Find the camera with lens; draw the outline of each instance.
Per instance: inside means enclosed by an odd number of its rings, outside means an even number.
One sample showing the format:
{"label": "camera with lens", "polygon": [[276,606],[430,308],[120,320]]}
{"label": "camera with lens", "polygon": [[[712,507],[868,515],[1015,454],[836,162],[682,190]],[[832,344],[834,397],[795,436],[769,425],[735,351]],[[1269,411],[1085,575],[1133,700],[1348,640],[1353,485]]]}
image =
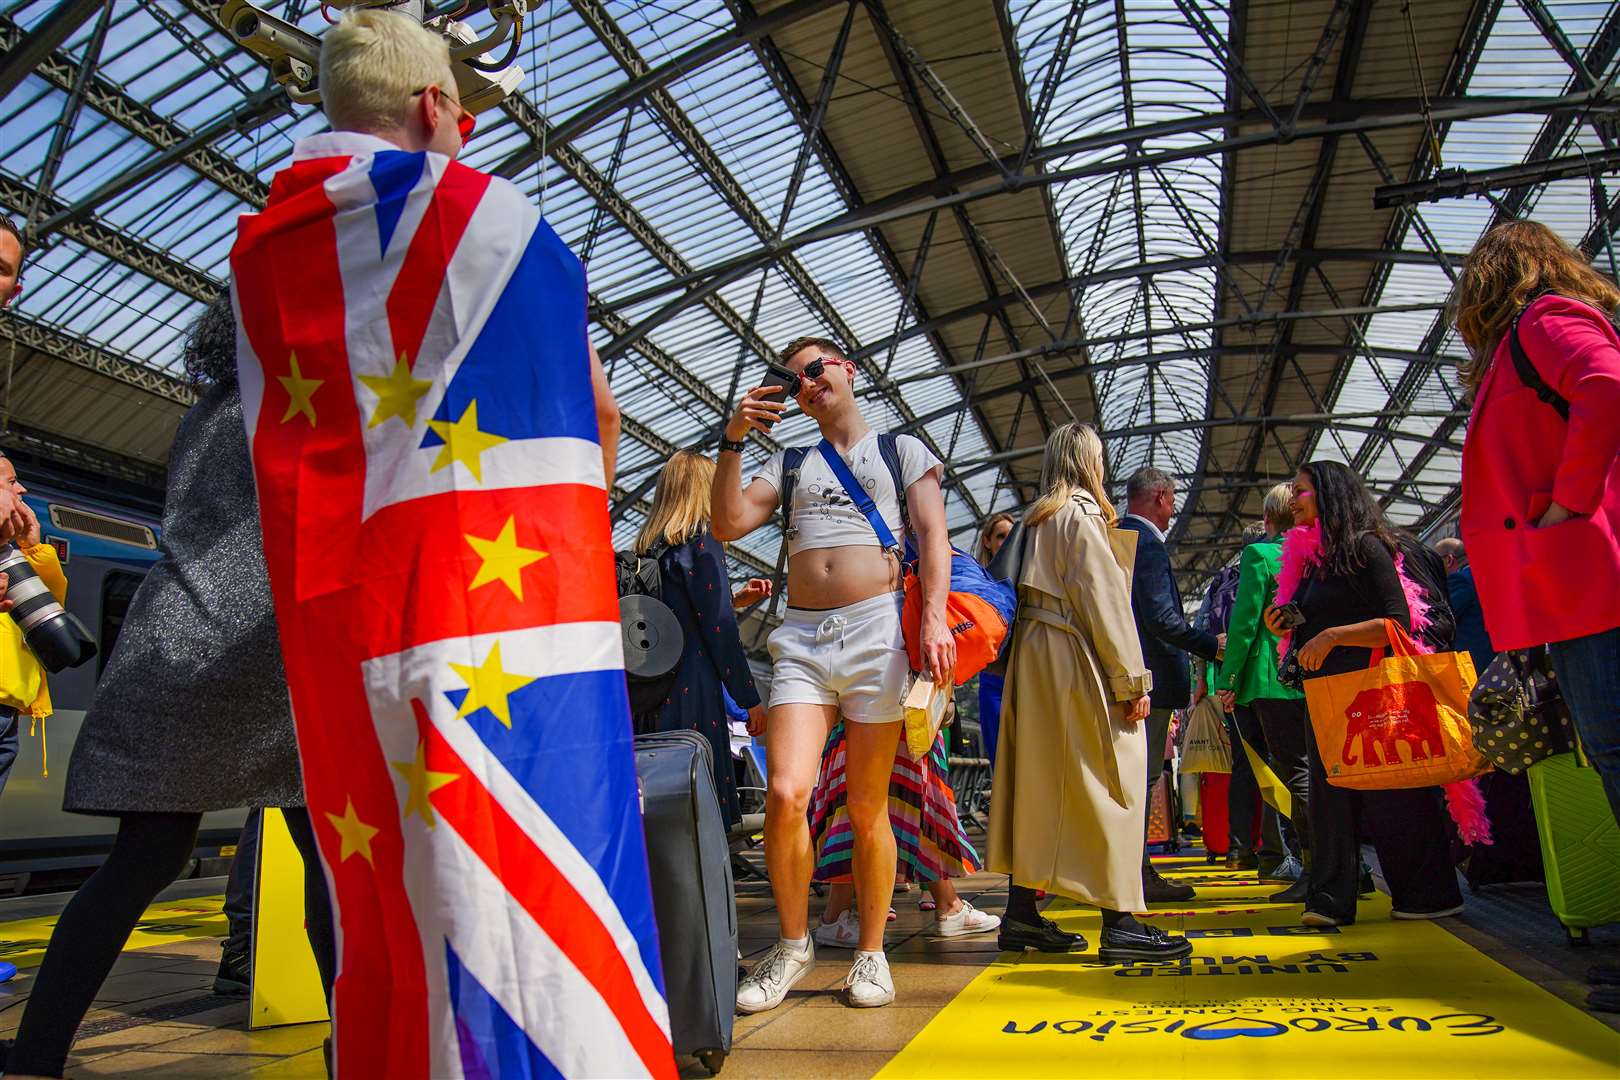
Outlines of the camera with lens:
{"label": "camera with lens", "polygon": [[18,624],[30,649],[46,670],[53,674],[84,663],[96,655],[97,647],[95,640],[80,620],[64,609],[24,555],[13,544],[0,545],[0,570],[7,578],[6,597],[14,602],[9,614]]}

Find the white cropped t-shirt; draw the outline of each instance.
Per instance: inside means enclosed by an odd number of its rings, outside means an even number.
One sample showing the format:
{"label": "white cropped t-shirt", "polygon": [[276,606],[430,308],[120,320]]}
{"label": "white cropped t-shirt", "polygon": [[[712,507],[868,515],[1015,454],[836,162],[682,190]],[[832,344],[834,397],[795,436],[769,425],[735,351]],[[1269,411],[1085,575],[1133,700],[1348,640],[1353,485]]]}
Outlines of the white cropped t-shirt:
{"label": "white cropped t-shirt", "polygon": [[[818,548],[881,545],[872,526],[856,506],[814,445],[802,463],[791,509],[786,507],[790,525],[788,537],[789,555]],[[899,498],[881,454],[877,432],[867,433],[843,458],[869,495],[899,544],[904,544]],[[896,440],[903,484],[907,488],[931,471],[941,468],[941,462],[918,438],[901,433]],[[752,479],[764,481],[780,492],[783,484],[784,452],[778,451],[767,459]]]}

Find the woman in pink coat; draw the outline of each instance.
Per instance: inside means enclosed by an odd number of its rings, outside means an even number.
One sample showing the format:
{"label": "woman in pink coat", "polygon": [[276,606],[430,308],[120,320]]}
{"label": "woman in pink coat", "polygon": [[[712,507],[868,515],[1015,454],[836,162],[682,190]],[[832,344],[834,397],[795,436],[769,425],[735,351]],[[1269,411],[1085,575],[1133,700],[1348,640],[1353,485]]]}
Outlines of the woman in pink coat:
{"label": "woman in pink coat", "polygon": [[1500,651],[1546,644],[1583,746],[1601,774],[1609,802],[1620,821],[1620,336],[1611,320],[1620,304],[1620,291],[1544,225],[1516,220],[1493,228],[1469,254],[1457,290],[1456,327],[1472,358],[1462,369],[1462,380],[1475,394],[1463,456],[1461,532],[1472,562],[1491,643]]}

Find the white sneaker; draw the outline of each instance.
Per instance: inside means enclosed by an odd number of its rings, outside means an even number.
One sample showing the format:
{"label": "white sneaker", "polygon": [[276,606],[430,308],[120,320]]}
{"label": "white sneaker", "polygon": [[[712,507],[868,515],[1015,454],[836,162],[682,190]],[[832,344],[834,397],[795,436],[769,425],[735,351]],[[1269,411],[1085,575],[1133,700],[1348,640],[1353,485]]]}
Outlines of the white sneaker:
{"label": "white sneaker", "polygon": [[813,934],[816,943],[829,947],[849,949],[855,948],[859,941],[859,920],[854,908],[845,910],[835,922],[818,924]]}
{"label": "white sneaker", "polygon": [[882,951],[872,952],[858,952],[845,982],[846,1000],[850,1006],[860,1008],[880,1007],[892,1003],[895,998],[895,990],[886,956]]}
{"label": "white sneaker", "polygon": [[779,940],[755,965],[738,985],[736,1008],[739,1013],[752,1014],[771,1010],[780,1005],[788,993],[814,966],[814,946],[808,940],[802,952],[795,951],[791,946]]}
{"label": "white sneaker", "polygon": [[941,915],[936,918],[936,932],[938,936],[949,938],[985,933],[998,929],[1001,924],[1001,917],[980,911],[963,899],[958,912],[948,916]]}

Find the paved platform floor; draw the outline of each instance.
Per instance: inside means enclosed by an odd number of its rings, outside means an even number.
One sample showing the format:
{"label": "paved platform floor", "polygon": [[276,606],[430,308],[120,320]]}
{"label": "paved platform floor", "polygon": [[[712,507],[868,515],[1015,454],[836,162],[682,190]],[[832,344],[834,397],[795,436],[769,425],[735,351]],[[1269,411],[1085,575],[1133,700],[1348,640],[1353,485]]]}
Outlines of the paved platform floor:
{"label": "paved platform floor", "polygon": [[[67,1073],[73,1077],[193,1077],[316,1078],[324,1076],[320,1048],[328,1025],[309,1024],[249,1033],[246,1000],[212,994],[223,916],[200,913],[181,918],[173,912],[217,910],[221,879],[182,883],[164,895],[169,907],[149,921],[145,947],[125,951],[84,1025]],[[850,1011],[836,997],[850,959],[845,951],[820,949],[816,969],[780,1009],[737,1021],[734,1049],[722,1073],[725,1078],[868,1077],[876,1075],[982,972],[1000,959],[993,936],[942,941],[930,934],[932,915],[919,911],[920,891],[896,894],[897,921],[889,926],[888,947],[900,997],[894,1007]],[[1446,929],[1486,955],[1575,1006],[1587,993],[1580,974],[1591,961],[1620,961],[1620,926],[1596,929],[1592,948],[1569,948],[1537,887],[1513,886],[1470,897],[1470,915],[1445,922]],[[0,986],[0,1037],[13,1033],[29,988],[38,944],[63,896],[0,902],[0,956],[24,965],[18,979]],[[738,882],[740,947],[745,959],[758,956],[775,940],[774,908],[763,879]],[[959,882],[962,893],[985,910],[999,911],[1005,899],[1005,879],[982,874]],[[1620,1075],[1620,1054],[1611,1070],[1597,1063],[1581,1076]],[[706,1076],[695,1061],[682,1067],[685,1076]],[[1597,1016],[1603,1023],[1620,1032],[1620,1016]],[[1186,1075],[1200,1075],[1189,1060]]]}

